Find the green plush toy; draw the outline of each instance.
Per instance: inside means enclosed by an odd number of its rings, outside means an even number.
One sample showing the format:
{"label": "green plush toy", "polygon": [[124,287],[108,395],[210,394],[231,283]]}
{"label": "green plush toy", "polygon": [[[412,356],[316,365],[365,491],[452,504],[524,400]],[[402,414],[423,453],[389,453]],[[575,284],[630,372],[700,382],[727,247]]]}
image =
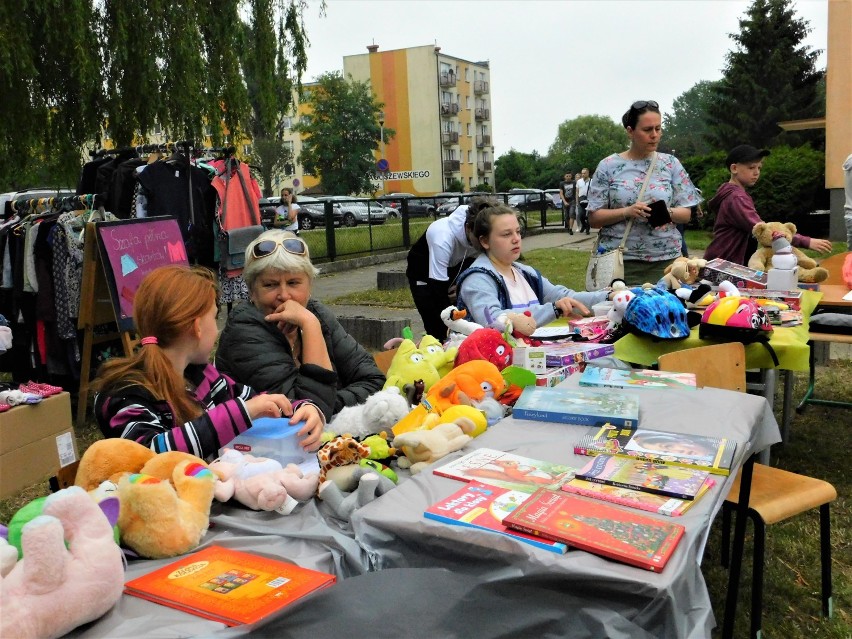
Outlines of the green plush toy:
{"label": "green plush toy", "polygon": [[383,388],[387,389],[394,386],[400,389],[401,393],[405,396],[406,390],[406,385],[411,385],[417,380],[422,380],[424,385],[424,393],[442,377],[432,363],[416,345],[409,339],[403,339],[392,361],[387,373],[387,380]]}

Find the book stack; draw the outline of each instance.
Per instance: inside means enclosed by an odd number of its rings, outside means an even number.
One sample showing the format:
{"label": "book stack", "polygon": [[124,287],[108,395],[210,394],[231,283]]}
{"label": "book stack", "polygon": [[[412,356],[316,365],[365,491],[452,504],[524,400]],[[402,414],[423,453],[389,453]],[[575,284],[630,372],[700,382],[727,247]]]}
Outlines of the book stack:
{"label": "book stack", "polygon": [[639,424],[639,398],[634,394],[584,388],[572,389],[561,387],[547,387],[529,386],[524,389],[515,404],[512,413],[514,418],[589,426],[599,426],[609,424],[625,428],[636,428]]}
{"label": "book stack", "polygon": [[304,568],[282,561],[214,545],[185,556],[174,562],[125,584],[125,593],[232,626],[254,623],[297,600],[334,583],[336,579],[334,575]]}
{"label": "book stack", "polygon": [[696,376],[692,373],[681,373],[640,369],[619,369],[589,365],[584,370],[579,380],[579,385],[587,387],[604,387],[628,389],[645,388],[673,388],[694,390],[696,386]]}
{"label": "book stack", "polygon": [[662,571],[673,554],[685,530],[682,525],[658,520],[608,503],[560,491],[554,491],[542,488],[538,490],[503,519],[503,523],[509,528],[547,539],[561,542],[585,551],[655,572]]}
{"label": "book stack", "polygon": [[582,469],[576,472],[575,478],[626,489],[645,492],[666,497],[692,501],[704,487],[710,475],[708,471],[695,468],[680,467],[604,454],[592,458]]}

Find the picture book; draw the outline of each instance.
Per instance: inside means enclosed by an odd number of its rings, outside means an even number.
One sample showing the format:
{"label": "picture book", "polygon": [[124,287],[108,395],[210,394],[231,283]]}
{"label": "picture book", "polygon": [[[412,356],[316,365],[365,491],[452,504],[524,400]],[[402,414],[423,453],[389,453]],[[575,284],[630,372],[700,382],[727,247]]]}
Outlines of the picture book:
{"label": "picture book", "polygon": [[253,623],[313,592],[333,584],[337,578],[333,575],[304,568],[287,562],[214,545],[185,556],[170,564],[126,583],[125,593],[232,626]]}
{"label": "picture book", "polygon": [[606,423],[627,428],[636,428],[639,424],[639,400],[637,395],[600,389],[528,386],[523,391],[513,407],[513,416],[519,419],[524,419],[590,426],[599,426]]}
{"label": "picture book", "polygon": [[475,481],[529,494],[541,486],[557,489],[564,483],[573,478],[575,469],[565,465],[530,458],[489,448],[480,448],[446,464],[433,469],[434,474],[466,482]]}
{"label": "picture book", "polygon": [[540,489],[503,519],[503,523],[511,528],[568,544],[573,547],[655,572],[661,572],[672,555],[684,533],[684,526],[676,523],[662,521],[613,504],[560,491]]}
{"label": "picture book", "polygon": [[588,361],[613,354],[615,349],[614,344],[565,342],[556,344],[543,344],[545,352],[547,367],[554,367],[570,365]]}
{"label": "picture book", "polygon": [[592,459],[581,469],[576,472],[576,477],[584,480],[686,500],[693,500],[710,474],[706,471],[695,468],[678,467],[622,457],[603,454]]}
{"label": "picture book", "polygon": [[563,491],[647,511],[669,516],[680,516],[685,512],[717,482],[712,478],[708,477],[696,495],[695,500],[687,500],[672,498],[640,491],[592,482],[575,478],[561,487]]}
{"label": "picture book", "polygon": [[629,389],[642,388],[674,388],[695,390],[696,386],[696,376],[692,373],[681,373],[640,369],[620,369],[587,365],[579,380],[579,385],[589,387],[604,387]]}
{"label": "picture book", "polygon": [[529,493],[513,490],[471,481],[446,499],[439,501],[428,508],[424,513],[424,517],[449,524],[464,526],[487,530],[513,537],[532,545],[552,552],[563,553],[567,552],[567,546],[562,543],[548,540],[507,528],[502,523],[503,518],[529,497]]}
{"label": "picture book", "polygon": [[575,454],[594,456],[604,453],[674,466],[689,467],[697,467],[717,475],[729,476],[737,445],[736,441],[689,434],[674,433],[644,429],[628,429],[605,425],[595,434],[581,437],[574,448]]}

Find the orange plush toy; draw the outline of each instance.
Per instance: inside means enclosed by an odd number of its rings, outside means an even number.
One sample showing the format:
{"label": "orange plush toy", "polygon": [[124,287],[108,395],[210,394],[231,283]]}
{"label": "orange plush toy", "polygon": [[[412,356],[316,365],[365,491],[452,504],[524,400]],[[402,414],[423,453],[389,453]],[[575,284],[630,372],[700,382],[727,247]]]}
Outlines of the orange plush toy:
{"label": "orange plush toy", "polygon": [[487,397],[499,398],[506,389],[506,383],[499,369],[493,363],[483,360],[471,360],[456,367],[429,389],[423,401],[428,410],[442,413],[451,406],[459,404],[470,404],[474,401],[480,401]]}

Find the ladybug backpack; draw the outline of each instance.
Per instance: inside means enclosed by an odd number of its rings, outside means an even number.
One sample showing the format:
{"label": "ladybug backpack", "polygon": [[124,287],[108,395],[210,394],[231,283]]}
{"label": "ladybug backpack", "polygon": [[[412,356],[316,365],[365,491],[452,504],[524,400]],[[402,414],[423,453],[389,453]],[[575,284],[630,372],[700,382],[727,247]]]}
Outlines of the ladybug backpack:
{"label": "ladybug backpack", "polygon": [[703,313],[699,327],[699,338],[725,342],[740,342],[744,344],[748,344],[757,342],[763,344],[771,356],[776,367],[779,363],[777,356],[769,341],[773,329],[767,315],[763,309],[750,298],[730,296],[722,298],[712,303]]}

